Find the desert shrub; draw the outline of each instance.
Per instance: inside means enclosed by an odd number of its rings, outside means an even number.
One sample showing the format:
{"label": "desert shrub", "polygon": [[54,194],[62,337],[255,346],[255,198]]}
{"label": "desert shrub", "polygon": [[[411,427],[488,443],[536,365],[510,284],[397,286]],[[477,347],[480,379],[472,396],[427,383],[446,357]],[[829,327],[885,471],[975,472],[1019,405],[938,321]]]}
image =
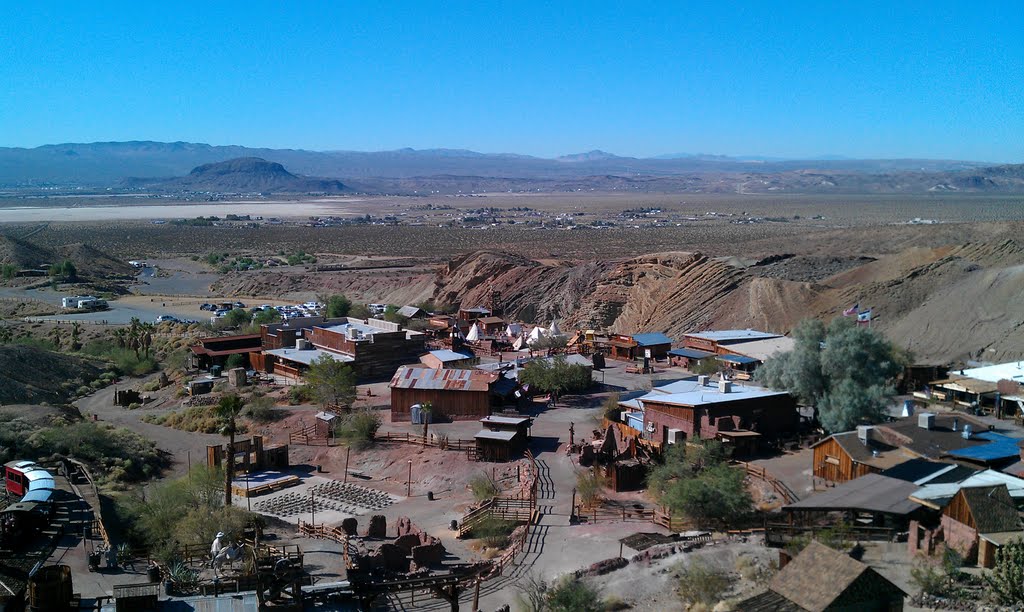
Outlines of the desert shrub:
{"label": "desert shrub", "polygon": [[127,408],[130,410],[135,410],[141,408],[141,404],[137,402],[133,402],[129,404]]}
{"label": "desert shrub", "polygon": [[93,389],[87,385],[83,385],[77,388],[76,394],[84,396],[92,393]]}
{"label": "desert shrub", "polygon": [[1024,600],[1024,541],[1018,540],[1012,540],[1000,548],[996,553],[995,564],[991,572],[984,573],[983,578],[991,593],[991,597],[999,604],[1010,606],[1019,606]]}
{"label": "desert shrub", "polygon": [[247,368],[249,365],[248,355],[234,354],[229,356],[225,363],[225,369],[231,369],[239,367]]}
{"label": "desert shrub", "polygon": [[153,355],[147,356],[143,353],[136,354],[133,350],[119,347],[111,341],[99,339],[86,343],[82,349],[83,353],[104,359],[112,363],[117,372],[123,375],[141,376],[157,370],[157,363]]}
{"label": "desert shrub", "polygon": [[289,400],[289,404],[294,405],[307,404],[313,402],[313,397],[312,390],[306,385],[297,385],[291,387],[288,392]]}
{"label": "desert shrub", "polygon": [[254,421],[261,423],[267,423],[275,420],[276,416],[274,409],[276,404],[272,398],[264,396],[255,397],[247,402],[243,414]]}
{"label": "desert shrub", "polygon": [[507,546],[509,537],[516,526],[514,522],[491,515],[488,515],[472,528],[470,534],[470,538],[479,539],[487,546],[494,548],[503,548]]}
{"label": "desert shrub", "polygon": [[600,597],[598,590],[581,580],[572,576],[566,576],[549,589],[546,594],[546,608],[552,612],[603,612],[606,608]]}
{"label": "desert shrub", "polygon": [[712,606],[721,601],[731,585],[731,580],[727,572],[710,566],[707,562],[697,558],[690,562],[688,566],[679,570],[679,579],[677,585],[677,593],[683,602],[690,605],[697,604]]}
{"label": "desert shrub", "polygon": [[374,411],[370,410],[364,410],[349,414],[338,423],[335,430],[336,436],[341,439],[348,445],[358,450],[366,448],[373,443],[375,436],[381,425],[381,416]]}
{"label": "desert shrub", "polygon": [[735,567],[736,571],[746,580],[753,582],[759,585],[765,584],[776,572],[778,568],[776,563],[770,563],[766,564],[762,563],[755,557],[747,555],[741,555],[736,558]]}
{"label": "desert shrub", "polygon": [[471,478],[469,484],[475,500],[479,502],[495,497],[500,493],[500,488],[491,476],[485,473],[481,473]]}
{"label": "desert shrub", "polygon": [[[167,460],[152,442],[129,430],[93,422],[84,421],[71,424],[39,428],[21,442],[14,441],[16,454],[20,457],[38,459],[56,456],[69,456],[84,462],[92,468],[99,479],[110,484],[141,481],[156,475],[167,464]],[[0,446],[5,446],[11,442],[0,439]]]}
{"label": "desert shrub", "polygon": [[593,506],[599,502],[605,486],[605,480],[597,471],[591,469],[577,472],[576,489],[582,503],[587,506]]}
{"label": "desert shrub", "polygon": [[157,391],[161,388],[159,381],[151,381],[146,383],[139,388],[143,392],[153,392]]}
{"label": "desert shrub", "polygon": [[188,476],[154,486],[150,489],[145,498],[124,496],[117,500],[116,511],[118,517],[127,527],[127,535],[134,545],[145,548],[156,558],[166,563],[174,563],[176,550],[180,545],[199,544],[208,545],[218,531],[224,531],[227,541],[238,541],[247,529],[262,522],[261,518],[238,507],[225,507],[223,503],[224,474],[222,470],[195,467]]}
{"label": "desert shrub", "polygon": [[602,406],[602,412],[604,417],[611,421],[618,422],[619,423],[622,409],[619,405],[620,397],[618,393],[613,393],[607,397]]}
{"label": "desert shrub", "polygon": [[167,414],[159,424],[176,429],[189,432],[218,433],[221,425],[214,412],[213,406],[192,406],[185,409]]}

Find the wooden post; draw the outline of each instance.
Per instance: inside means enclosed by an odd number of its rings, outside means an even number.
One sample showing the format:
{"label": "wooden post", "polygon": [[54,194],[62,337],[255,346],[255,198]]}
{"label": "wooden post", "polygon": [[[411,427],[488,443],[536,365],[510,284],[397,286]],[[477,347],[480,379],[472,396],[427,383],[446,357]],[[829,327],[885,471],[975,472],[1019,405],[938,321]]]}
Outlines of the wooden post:
{"label": "wooden post", "polygon": [[407,497],[411,497],[411,482],[412,462],[410,459],[408,462],[408,469],[407,492]]}
{"label": "wooden post", "polygon": [[311,522],[314,527],[316,526],[315,519],[315,506],[314,493],[312,489],[310,491],[310,498],[311,518]]}
{"label": "wooden post", "polygon": [[352,447],[348,447],[346,451],[345,470],[344,469],[343,483],[347,483],[347,478],[349,467],[349,459],[351,448]]}
{"label": "wooden post", "polygon": [[473,602],[472,608],[472,612],[479,612],[479,604],[480,588],[481,580],[478,575],[475,582]]}

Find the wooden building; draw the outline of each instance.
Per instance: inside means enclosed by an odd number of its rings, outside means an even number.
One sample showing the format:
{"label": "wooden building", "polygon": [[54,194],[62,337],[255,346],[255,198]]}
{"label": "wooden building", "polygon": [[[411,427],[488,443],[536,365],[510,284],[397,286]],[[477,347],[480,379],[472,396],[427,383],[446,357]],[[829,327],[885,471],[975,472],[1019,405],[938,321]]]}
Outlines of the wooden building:
{"label": "wooden building", "polygon": [[710,384],[702,380],[686,382],[690,388],[671,393],[652,392],[638,399],[644,408],[644,438],[660,444],[682,443],[693,438],[712,438],[735,442],[738,438],[743,437],[743,451],[757,447],[761,439],[773,439],[797,431],[800,422],[795,401],[788,393],[773,391],[752,385],[737,385],[728,380]]}
{"label": "wooden building", "polygon": [[444,420],[474,420],[489,416],[491,408],[491,387],[500,375],[478,370],[448,369],[435,369],[423,367],[400,367],[390,383],[392,421],[406,421],[411,419],[412,406],[429,402],[432,406],[431,418],[435,421]]}
{"label": "wooden building", "polygon": [[915,416],[876,426],[862,426],[854,431],[833,434],[812,446],[813,476],[828,483],[841,483],[871,473],[877,473],[914,458],[938,459],[947,458],[948,454],[970,447],[991,444],[985,433],[964,438],[963,427],[968,426],[983,433],[985,429],[981,423],[960,415],[920,413]]}
{"label": "wooden building", "polygon": [[443,349],[439,350],[433,350],[420,357],[420,362],[429,368],[438,369],[468,369],[472,368],[479,363],[479,359],[475,355]]}
{"label": "wooden building", "polygon": [[490,416],[480,419],[483,429],[474,436],[476,443],[476,455],[478,460],[497,462],[505,462],[517,457],[526,449],[529,439],[529,429],[533,421],[528,417]]}
{"label": "wooden building", "polygon": [[375,319],[342,318],[330,320],[325,324],[310,323],[299,330],[282,324],[264,325],[262,331],[267,346],[256,364],[261,371],[300,380],[303,373],[314,361],[325,358],[349,364],[361,380],[374,380],[388,377],[401,365],[417,362],[425,349],[426,335],[420,332],[404,329],[397,324]]}
{"label": "wooden building", "polygon": [[188,368],[208,370],[213,366],[225,366],[228,358],[234,355],[240,355],[244,357],[244,367],[250,367],[250,355],[261,351],[263,347],[261,334],[249,334],[206,338],[201,339],[198,344],[191,346],[188,355]]}
{"label": "wooden building", "polygon": [[664,360],[668,358],[668,354],[672,347],[672,339],[662,333],[652,332],[654,333],[642,333],[631,335],[632,340],[636,343],[636,357],[639,358],[649,357],[657,360]]}
{"label": "wooden building", "polygon": [[960,489],[942,511],[941,526],[945,543],[959,552],[967,563],[976,563],[979,567],[990,568],[994,566],[996,550],[1012,539],[1024,539],[1024,533],[1016,506],[1005,484],[994,486],[966,487]]}
{"label": "wooden building", "polygon": [[769,581],[767,591],[738,603],[734,609],[746,612],[898,612],[903,610],[906,594],[902,589],[869,566],[819,542],[813,540]]}
{"label": "wooden building", "polygon": [[461,321],[472,322],[485,317],[489,317],[491,314],[491,310],[483,307],[471,307],[469,308],[460,308],[458,311],[457,318]]}

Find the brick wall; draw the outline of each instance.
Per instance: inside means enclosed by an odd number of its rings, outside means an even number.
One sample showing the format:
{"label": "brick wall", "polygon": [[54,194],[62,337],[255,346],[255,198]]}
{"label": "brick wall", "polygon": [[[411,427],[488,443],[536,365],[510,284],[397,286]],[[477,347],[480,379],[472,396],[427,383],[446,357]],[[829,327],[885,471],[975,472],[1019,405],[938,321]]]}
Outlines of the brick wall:
{"label": "brick wall", "polygon": [[970,527],[944,514],[941,518],[941,524],[947,545],[957,550],[963,556],[965,563],[973,564],[977,561],[978,543],[978,535],[976,531]]}

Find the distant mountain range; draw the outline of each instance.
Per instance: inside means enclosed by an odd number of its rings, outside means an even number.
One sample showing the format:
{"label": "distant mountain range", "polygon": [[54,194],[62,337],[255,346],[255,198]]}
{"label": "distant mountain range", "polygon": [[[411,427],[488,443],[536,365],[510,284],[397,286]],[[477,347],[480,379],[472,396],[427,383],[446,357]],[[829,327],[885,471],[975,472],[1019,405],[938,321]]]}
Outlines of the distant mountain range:
{"label": "distant mountain range", "polygon": [[[0,187],[80,186],[94,188],[147,186],[162,189],[239,191],[233,187],[267,187],[255,191],[341,192],[349,188],[364,192],[405,193],[479,191],[626,189],[635,191],[765,193],[904,193],[945,191],[1024,192],[1023,166],[995,166],[981,162],[953,160],[897,159],[857,160],[834,156],[810,160],[678,154],[647,158],[624,157],[597,150],[550,159],[516,154],[489,154],[457,149],[401,150],[374,152],[269,149],[176,142],[136,141],[47,145],[35,148],[0,148]],[[201,169],[205,165],[231,161],[235,165]],[[254,159],[276,167],[254,166]],[[244,158],[248,167],[238,166]]]}
{"label": "distant mountain range", "polygon": [[340,194],[348,190],[339,180],[297,176],[287,171],[281,164],[254,157],[247,157],[201,165],[195,168],[186,176],[161,179],[133,178],[126,179],[123,184],[127,187],[170,192],[266,193],[295,193]]}

